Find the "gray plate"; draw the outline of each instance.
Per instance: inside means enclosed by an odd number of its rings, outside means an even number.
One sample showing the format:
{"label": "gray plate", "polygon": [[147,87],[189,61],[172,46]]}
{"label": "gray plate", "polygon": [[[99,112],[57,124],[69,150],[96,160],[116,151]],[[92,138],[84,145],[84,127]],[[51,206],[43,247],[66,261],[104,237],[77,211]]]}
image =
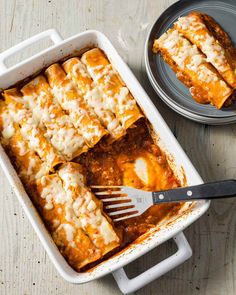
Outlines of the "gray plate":
{"label": "gray plate", "polygon": [[219,110],[210,105],[203,105],[198,103],[193,100],[189,92],[188,88],[183,85],[176,77],[175,73],[171,69],[163,60],[160,55],[152,54],[152,48],[154,40],[163,34],[168,28],[172,27],[174,22],[181,16],[187,14],[191,11],[197,10],[208,14],[216,20],[231,37],[235,46],[236,42],[236,0],[212,1],[214,0],[180,0],[168,8],[157,20],[151,29],[146,42],[145,53],[145,60],[147,72],[152,85],[161,98],[171,107],[175,109],[177,106],[179,114],[183,110],[183,115],[191,119],[195,120],[196,116],[198,117],[198,122],[209,123],[210,117],[214,123],[212,124],[222,124],[236,121],[236,101],[230,107]]}

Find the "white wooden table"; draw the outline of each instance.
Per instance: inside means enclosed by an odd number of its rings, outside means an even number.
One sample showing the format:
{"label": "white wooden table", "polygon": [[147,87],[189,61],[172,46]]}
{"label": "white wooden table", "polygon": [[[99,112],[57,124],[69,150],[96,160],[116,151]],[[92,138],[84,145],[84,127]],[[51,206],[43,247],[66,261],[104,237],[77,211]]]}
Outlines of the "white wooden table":
{"label": "white wooden table", "polygon": [[[64,38],[88,29],[97,29],[105,33],[111,40],[121,55],[125,59],[153,100],[186,152],[205,180],[217,180],[227,178],[236,178],[236,125],[217,127],[211,127],[194,123],[176,114],[161,102],[151,88],[145,72],[143,53],[145,40],[149,27],[161,13],[165,9],[174,1],[170,0],[137,1],[133,0],[110,1],[74,0],[47,0],[0,0],[0,52],[37,33],[52,27],[57,28]],[[2,171],[0,171],[0,295],[47,294],[94,294],[98,295],[121,294],[111,275],[99,280],[81,286],[68,283],[61,278],[50,261],[16,199]],[[184,264],[136,293],[145,294],[185,295],[190,294],[231,295],[236,294],[236,200],[231,200],[213,202],[207,214],[185,231],[187,237],[193,249],[193,257]],[[166,256],[173,251],[173,244],[169,242],[154,250],[128,267],[127,271],[131,276],[138,273]],[[11,64],[34,53],[41,48],[41,44],[36,48],[29,49],[9,62]]]}

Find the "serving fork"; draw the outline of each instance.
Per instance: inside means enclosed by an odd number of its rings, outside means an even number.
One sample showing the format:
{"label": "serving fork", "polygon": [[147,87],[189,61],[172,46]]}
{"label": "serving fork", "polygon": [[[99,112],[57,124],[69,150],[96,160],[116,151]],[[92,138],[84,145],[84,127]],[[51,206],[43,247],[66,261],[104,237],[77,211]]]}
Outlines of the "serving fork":
{"label": "serving fork", "polygon": [[228,198],[236,196],[236,180],[226,180],[222,181],[213,182],[192,186],[154,192],[146,191],[127,186],[105,186],[95,185],[91,187],[96,196],[103,201],[105,211],[115,222],[133,217],[139,216],[151,206],[157,204],[172,202],[192,201],[195,200],[209,199]]}

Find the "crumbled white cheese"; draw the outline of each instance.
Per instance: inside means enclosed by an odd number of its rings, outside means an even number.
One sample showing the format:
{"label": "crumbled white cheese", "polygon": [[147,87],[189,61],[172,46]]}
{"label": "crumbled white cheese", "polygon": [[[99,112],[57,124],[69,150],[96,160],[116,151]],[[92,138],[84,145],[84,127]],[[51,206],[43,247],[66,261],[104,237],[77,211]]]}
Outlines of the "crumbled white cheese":
{"label": "crumbled white cheese", "polygon": [[[223,72],[230,69],[226,58],[226,54],[224,49],[214,37],[210,35],[208,30],[204,23],[200,21],[198,17],[194,16],[186,16],[178,19],[178,21],[174,24],[178,27],[184,32],[186,32],[191,41],[195,44],[194,40],[199,45],[202,51],[207,57],[207,61],[211,63],[219,70]],[[198,30],[204,30],[199,35],[197,32]]]}
{"label": "crumbled white cheese", "polygon": [[3,129],[2,134],[5,139],[9,139],[10,138],[14,135],[15,131],[15,129],[13,125],[14,124],[9,124],[8,126]]}
{"label": "crumbled white cheese", "polygon": [[72,242],[74,238],[75,231],[74,227],[70,224],[66,223],[62,224],[61,223],[60,227],[63,228],[66,234],[66,237],[68,242]]}

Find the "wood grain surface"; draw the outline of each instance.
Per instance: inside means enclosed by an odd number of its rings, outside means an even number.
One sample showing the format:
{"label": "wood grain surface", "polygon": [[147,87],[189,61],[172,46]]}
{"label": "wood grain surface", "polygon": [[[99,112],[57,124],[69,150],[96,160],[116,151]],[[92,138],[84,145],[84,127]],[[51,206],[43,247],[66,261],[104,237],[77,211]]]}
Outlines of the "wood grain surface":
{"label": "wood grain surface", "polygon": [[[131,68],[152,99],[188,155],[200,173],[204,180],[218,180],[228,178],[236,178],[236,125],[217,127],[210,127],[192,122],[180,116],[171,110],[161,102],[152,89],[147,79],[144,64],[144,43],[149,28],[164,9],[174,2],[165,0],[142,1],[130,0],[99,1],[53,0],[0,0],[0,52],[35,34],[50,28],[55,28],[66,38],[87,29],[98,29],[108,36],[118,51]],[[46,294],[65,294],[69,295],[86,294],[106,295],[113,294],[121,294],[111,274],[99,280],[83,285],[75,285],[65,282],[56,271],[46,254],[39,240],[31,227],[1,169],[0,172],[0,295]],[[236,294],[236,213],[236,200],[232,199],[212,202],[210,209],[204,216],[185,231],[186,236],[193,249],[193,257],[182,265],[139,291],[135,294],[191,295],[189,294],[231,295]],[[153,251],[127,267],[127,271],[130,276],[137,274],[148,268],[167,256],[175,250],[172,242],[168,242]],[[50,44],[46,42],[23,52],[9,61],[10,65],[31,55]]]}

